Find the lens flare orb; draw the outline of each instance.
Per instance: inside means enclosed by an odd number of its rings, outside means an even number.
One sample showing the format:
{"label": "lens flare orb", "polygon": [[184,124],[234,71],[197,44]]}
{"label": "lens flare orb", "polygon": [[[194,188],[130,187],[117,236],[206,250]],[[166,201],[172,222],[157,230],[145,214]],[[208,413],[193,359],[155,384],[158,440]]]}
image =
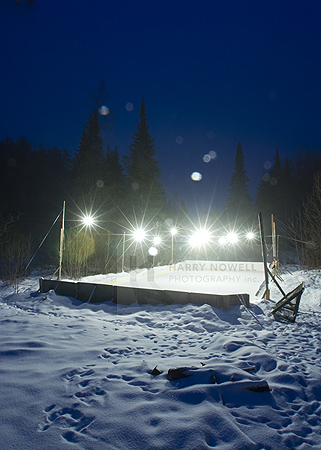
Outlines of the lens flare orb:
{"label": "lens flare orb", "polygon": [[202,177],[201,173],[197,172],[193,172],[191,176],[191,179],[194,181],[199,181],[203,178]]}
{"label": "lens flare orb", "polygon": [[154,247],[150,247],[148,251],[149,255],[154,256],[156,256],[158,253],[158,249]]}
{"label": "lens flare orb", "polygon": [[99,110],[100,114],[103,115],[108,115],[110,111],[108,107],[104,105],[100,107]]}

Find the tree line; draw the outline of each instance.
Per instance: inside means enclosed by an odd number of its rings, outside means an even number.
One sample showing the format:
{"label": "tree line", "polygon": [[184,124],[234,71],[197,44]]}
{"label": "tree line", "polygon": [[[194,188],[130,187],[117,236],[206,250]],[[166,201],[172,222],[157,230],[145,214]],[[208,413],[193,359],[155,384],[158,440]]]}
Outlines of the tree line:
{"label": "tree line", "polygon": [[[95,266],[97,271],[114,271],[123,234],[132,229],[147,226],[155,235],[174,225],[180,227],[188,225],[188,212],[183,203],[173,204],[166,200],[160,167],[155,150],[155,140],[150,133],[144,99],[141,104],[139,120],[127,155],[120,159],[117,148],[111,149],[109,144],[104,148],[101,132],[99,111],[98,106],[90,113],[73,158],[66,151],[55,147],[48,149],[40,146],[36,151],[25,138],[14,141],[8,138],[0,143],[0,221],[1,277],[6,277],[5,272],[19,271],[37,248],[40,239],[53,224],[64,200],[68,202],[65,254],[69,264],[69,276],[81,276]],[[286,158],[282,163],[277,149],[271,167],[266,167],[254,198],[250,196],[242,146],[238,143],[236,150],[233,174],[231,178],[225,206],[222,211],[212,211],[208,222],[220,222],[223,227],[228,223],[236,227],[250,227],[257,224],[257,214],[260,210],[267,219],[272,213],[277,218],[284,233],[292,234],[293,244],[300,242],[300,252],[308,263],[315,265],[321,264],[317,256],[320,247],[318,229],[320,221],[321,201],[320,187],[321,153],[315,150],[309,151],[300,150],[293,159]],[[46,239],[44,250],[38,253],[35,261],[39,264],[57,264],[58,235]],[[93,215],[97,221],[97,231],[88,230],[81,225],[81,218],[85,215]]]}
{"label": "tree line", "polygon": [[271,235],[271,215],[277,220],[277,224],[285,248],[295,250],[296,260],[304,266],[311,268],[321,267],[321,152],[314,149],[310,151],[299,149],[296,155],[291,160],[288,156],[282,164],[278,149],[276,149],[273,163],[266,167],[256,191],[256,197],[252,199],[248,189],[249,180],[246,174],[242,147],[239,142],[236,151],[234,170],[230,183],[225,211],[230,221],[237,219],[238,224],[243,223],[249,227],[253,223],[257,223],[257,215],[260,211],[264,219],[264,226]]}

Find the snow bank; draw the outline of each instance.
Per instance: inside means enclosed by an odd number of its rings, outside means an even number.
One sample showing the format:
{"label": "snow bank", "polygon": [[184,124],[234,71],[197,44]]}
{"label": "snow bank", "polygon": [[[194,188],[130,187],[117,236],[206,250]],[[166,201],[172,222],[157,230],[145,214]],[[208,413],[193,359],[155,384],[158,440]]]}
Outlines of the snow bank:
{"label": "snow bank", "polygon": [[[297,272],[283,274],[282,288],[287,292],[304,280],[306,288],[301,300],[299,314],[294,324],[279,323],[268,316],[272,303],[253,297],[251,313],[241,305],[226,311],[206,305],[198,306],[191,305],[151,306],[103,304],[84,304],[72,298],[58,296],[52,290],[47,294],[38,293],[38,279],[28,279],[22,284],[18,295],[3,284],[0,288],[0,388],[1,444],[3,449],[91,449],[132,450],[205,449],[216,448],[220,450],[266,449],[313,449],[321,447],[321,384],[320,293],[321,281],[319,272]],[[271,296],[276,302],[281,294],[272,286]],[[183,377],[172,377],[169,369],[179,369]]]}

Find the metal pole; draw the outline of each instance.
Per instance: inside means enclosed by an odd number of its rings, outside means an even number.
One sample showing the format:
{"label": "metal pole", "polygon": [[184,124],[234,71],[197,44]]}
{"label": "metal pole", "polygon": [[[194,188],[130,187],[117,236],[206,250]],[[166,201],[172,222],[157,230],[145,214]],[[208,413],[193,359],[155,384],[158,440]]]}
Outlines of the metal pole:
{"label": "metal pole", "polygon": [[262,297],[263,298],[264,297],[269,300],[270,298],[269,284],[268,273],[265,244],[264,233],[263,229],[262,216],[261,211],[258,216],[260,229],[261,242],[262,250],[262,257],[264,266],[265,282],[265,291]]}
{"label": "metal pole", "polygon": [[62,217],[62,223],[60,233],[60,239],[59,258],[59,264],[58,277],[58,281],[61,281],[61,276],[62,262],[63,250],[64,232],[65,211],[65,201],[63,202]]}
{"label": "metal pole", "polygon": [[124,230],[123,238],[123,242],[122,257],[122,272],[124,269],[124,261],[125,245],[125,232]]}

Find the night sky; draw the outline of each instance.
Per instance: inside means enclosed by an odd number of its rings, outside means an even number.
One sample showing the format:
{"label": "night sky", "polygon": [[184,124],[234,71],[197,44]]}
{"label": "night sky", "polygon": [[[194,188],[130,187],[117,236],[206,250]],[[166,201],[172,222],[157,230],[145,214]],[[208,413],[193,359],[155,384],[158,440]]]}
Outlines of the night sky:
{"label": "night sky", "polygon": [[[298,147],[321,149],[321,1],[238,1],[190,0],[178,1],[80,0],[74,1],[44,0],[0,0],[0,46],[1,51],[0,96],[1,107],[0,140],[24,137],[37,148],[41,144],[47,148],[55,146],[67,149],[71,155],[77,147],[91,108],[90,94],[98,90],[101,80],[105,81],[109,96],[105,103],[110,110],[110,125],[104,133],[105,142],[117,147],[121,155],[127,154],[143,97],[151,133],[156,139],[156,155],[160,161],[167,194],[207,202],[213,197],[213,204],[222,202],[232,173],[237,142],[241,142],[252,195],[261,177],[266,161],[272,161],[277,147],[282,157],[296,154]],[[194,183],[189,176],[195,171],[202,172],[203,180]],[[211,151],[218,155],[208,163],[203,162],[203,156]]]}

